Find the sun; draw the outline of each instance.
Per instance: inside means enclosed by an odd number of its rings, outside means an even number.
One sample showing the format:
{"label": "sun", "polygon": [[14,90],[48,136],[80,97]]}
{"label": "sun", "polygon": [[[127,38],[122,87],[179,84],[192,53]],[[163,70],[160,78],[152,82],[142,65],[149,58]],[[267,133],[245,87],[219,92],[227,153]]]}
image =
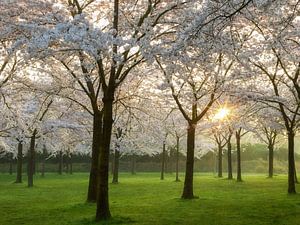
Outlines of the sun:
{"label": "sun", "polygon": [[230,112],[231,111],[227,108],[220,108],[214,116],[214,119],[219,120],[221,120],[227,117]]}

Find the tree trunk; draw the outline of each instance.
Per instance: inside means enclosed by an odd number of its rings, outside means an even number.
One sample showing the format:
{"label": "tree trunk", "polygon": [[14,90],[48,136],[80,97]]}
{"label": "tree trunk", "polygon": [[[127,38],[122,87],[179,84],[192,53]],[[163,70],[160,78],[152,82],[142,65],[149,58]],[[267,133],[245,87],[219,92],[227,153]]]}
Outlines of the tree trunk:
{"label": "tree trunk", "polygon": [[72,161],[73,163],[72,158],[72,153],[70,153],[69,158],[69,172],[72,176],[73,172],[73,168],[72,165],[73,167]]}
{"label": "tree trunk", "polygon": [[112,183],[118,183],[119,167],[119,163],[120,153],[118,149],[117,148],[119,147],[116,147],[114,154],[114,162],[113,177]]}
{"label": "tree trunk", "polygon": [[[108,180],[109,172],[109,159],[111,136],[112,132],[113,116],[113,106],[116,83],[115,84],[117,64],[116,59],[112,56],[112,62],[109,76],[108,85],[104,86],[104,96],[102,100],[103,104],[103,140],[100,145],[100,150],[98,166],[99,170],[99,181],[97,201],[96,217],[96,221],[107,220],[111,217],[109,206]],[[119,0],[114,0],[113,28],[115,31],[114,37],[116,38],[118,33],[119,5]],[[112,49],[113,54],[117,55],[118,51],[118,46],[115,44],[113,44]]]}
{"label": "tree trunk", "polygon": [[236,131],[236,136],[237,152],[237,181],[240,182],[242,181],[241,170],[241,147],[240,142],[241,136],[239,131]]}
{"label": "tree trunk", "polygon": [[228,179],[233,179],[232,166],[232,151],[231,138],[231,134],[228,139],[227,145],[228,153],[227,151],[228,159],[227,157],[228,163]]}
{"label": "tree trunk", "polygon": [[61,149],[58,156],[58,162],[59,160],[58,165],[58,174],[61,175],[62,175],[63,165],[63,153]]}
{"label": "tree trunk", "polygon": [[65,167],[66,165],[65,173],[68,174],[69,172],[69,153],[67,153],[65,157]]}
{"label": "tree trunk", "polygon": [[33,162],[33,175],[35,175],[36,171],[36,153],[34,149]]}
{"label": "tree trunk", "polygon": [[176,182],[180,181],[179,178],[179,137],[176,137],[176,180],[175,180]]}
{"label": "tree trunk", "polygon": [[97,194],[98,176],[98,164],[100,148],[100,144],[102,137],[102,114],[99,110],[95,110],[93,118],[93,133],[92,152],[91,167],[90,171],[89,182],[88,193],[87,198],[87,202],[96,202],[97,198]]}
{"label": "tree trunk", "polygon": [[23,145],[21,141],[19,141],[18,144],[18,148],[17,163],[17,171],[16,182],[14,183],[22,183],[22,168],[23,152]]}
{"label": "tree trunk", "polygon": [[39,172],[38,170],[39,166],[39,162],[37,157],[35,160],[34,171],[34,175]]}
{"label": "tree trunk", "polygon": [[293,131],[291,130],[289,131],[288,132],[288,193],[290,194],[294,194],[296,193],[295,184],[295,168],[294,151],[294,139],[295,135]]}
{"label": "tree trunk", "polygon": [[135,155],[132,155],[131,162],[131,174],[134,175],[136,174],[136,159]]}
{"label": "tree trunk", "polygon": [[173,166],[174,168],[173,163],[173,153],[174,149],[173,148],[169,148],[169,154],[167,151],[167,164],[166,171],[171,174],[173,173]]}
{"label": "tree trunk", "polygon": [[37,131],[35,128],[31,137],[30,143],[30,147],[28,153],[28,187],[33,187],[33,177],[34,173],[35,157],[35,142]]}
{"label": "tree trunk", "polygon": [[165,165],[165,145],[166,145],[164,140],[163,145],[162,157],[161,166],[161,175],[160,179],[163,180],[164,180]]}
{"label": "tree trunk", "polygon": [[222,177],[222,147],[219,143],[218,148],[218,177]]}
{"label": "tree trunk", "polygon": [[268,146],[269,152],[269,176],[267,177],[272,178],[273,176],[273,167],[274,151],[274,145],[271,143],[270,142]]}
{"label": "tree trunk", "polygon": [[41,166],[41,176],[44,177],[45,175],[45,163],[47,155],[47,152],[45,144],[43,147],[42,159]]}
{"label": "tree trunk", "polygon": [[69,174],[70,174],[70,170],[71,158],[71,154],[68,148],[68,154],[67,152],[65,160],[66,162],[66,173]]}
{"label": "tree trunk", "polygon": [[111,137],[112,131],[113,117],[113,108],[112,110],[114,90],[108,90],[107,96],[104,96],[103,101],[104,105],[103,108],[104,112],[103,119],[103,142],[101,142],[98,166],[99,166],[99,180],[97,204],[96,217],[96,221],[105,220],[109,219],[111,216],[109,208],[108,180],[109,170],[109,157]]}
{"label": "tree trunk", "polygon": [[190,123],[187,132],[187,149],[186,166],[185,179],[184,183],[184,187],[182,195],[183,200],[184,199],[190,199],[194,198],[193,189],[193,179],[194,159],[194,154],[195,138],[195,134],[196,124]]}

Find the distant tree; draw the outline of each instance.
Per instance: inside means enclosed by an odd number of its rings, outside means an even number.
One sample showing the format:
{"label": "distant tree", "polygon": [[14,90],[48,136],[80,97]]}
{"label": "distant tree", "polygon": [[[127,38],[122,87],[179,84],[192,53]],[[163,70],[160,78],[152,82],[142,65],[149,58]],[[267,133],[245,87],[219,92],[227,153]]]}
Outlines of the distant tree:
{"label": "distant tree", "polygon": [[278,143],[278,138],[279,134],[283,132],[284,126],[280,118],[281,115],[278,111],[271,108],[265,108],[260,110],[257,114],[257,119],[256,124],[257,122],[256,132],[255,132],[261,141],[263,141],[267,146],[269,154],[268,157],[269,166],[268,167],[268,177],[272,179],[274,172],[273,166],[274,162],[274,152],[276,143]]}
{"label": "distant tree", "polygon": [[15,183],[22,183],[22,174],[23,158],[23,145],[22,141],[18,141],[18,145],[17,149],[18,147],[17,158],[17,174]]}

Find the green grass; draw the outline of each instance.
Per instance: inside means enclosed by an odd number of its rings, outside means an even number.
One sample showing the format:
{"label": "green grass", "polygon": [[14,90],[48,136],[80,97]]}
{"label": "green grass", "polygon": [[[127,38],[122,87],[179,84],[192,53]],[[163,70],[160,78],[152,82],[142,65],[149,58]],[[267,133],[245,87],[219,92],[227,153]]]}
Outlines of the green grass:
{"label": "green grass", "polygon": [[[273,179],[268,179],[262,175],[244,175],[244,182],[240,183],[223,179],[214,178],[211,174],[195,174],[194,191],[200,198],[191,200],[180,200],[183,182],[174,182],[174,175],[167,174],[165,181],[160,181],[158,173],[148,173],[133,175],[121,173],[120,178],[120,183],[116,185],[110,185],[110,205],[113,218],[108,224],[145,224],[158,225],[162,224],[205,225],[242,225],[291,224],[295,225],[300,224],[300,195],[289,196],[286,192],[287,186],[286,176],[277,176]],[[0,225],[17,225],[21,224],[32,225],[81,225],[94,224],[95,205],[85,203],[88,178],[88,174],[61,175],[47,174],[45,178],[35,177],[35,187],[30,189],[26,187],[26,181],[22,184],[14,184],[14,176],[0,174]]]}

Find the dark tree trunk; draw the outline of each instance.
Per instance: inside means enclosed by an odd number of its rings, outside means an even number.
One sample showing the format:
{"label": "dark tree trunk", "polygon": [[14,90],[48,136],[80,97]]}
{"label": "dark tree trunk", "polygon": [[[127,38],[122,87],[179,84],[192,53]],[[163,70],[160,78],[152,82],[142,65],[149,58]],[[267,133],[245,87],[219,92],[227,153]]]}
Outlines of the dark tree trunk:
{"label": "dark tree trunk", "polygon": [[17,171],[16,182],[14,183],[22,183],[22,169],[23,153],[23,145],[21,141],[18,142],[18,147],[17,162]]}
{"label": "dark tree trunk", "polygon": [[222,150],[223,150],[221,145],[219,143],[218,148],[218,177],[222,177]]}
{"label": "dark tree trunk", "polygon": [[179,178],[179,137],[176,137],[176,180],[175,180],[176,182],[180,181]]}
{"label": "dark tree trunk", "polygon": [[241,146],[240,142],[241,138],[240,131],[236,131],[236,136],[237,152],[237,181],[240,182],[242,181],[241,170]]}
{"label": "dark tree trunk", "polygon": [[105,220],[110,219],[111,215],[109,207],[108,181],[109,175],[109,157],[111,137],[112,131],[113,117],[113,108],[112,110],[114,95],[114,89],[110,90],[106,94],[103,99],[104,106],[103,107],[104,112],[103,117],[103,142],[101,142],[98,166],[99,166],[99,180],[96,216],[96,221]]}
{"label": "dark tree trunk", "polygon": [[299,184],[298,178],[297,177],[297,173],[296,166],[294,166],[295,168],[295,183],[298,184]]}
{"label": "dark tree trunk", "polygon": [[167,151],[167,166],[166,171],[171,174],[173,173],[173,166],[174,168],[173,161],[173,157],[174,149],[172,148],[168,148],[170,149],[169,154]]}
{"label": "dark tree trunk", "polygon": [[13,153],[10,153],[9,156],[9,174],[12,175],[13,173]]}
{"label": "dark tree trunk", "polygon": [[34,161],[33,166],[33,175],[35,175],[36,171],[36,162],[37,164],[36,159],[36,153],[34,149],[34,153],[33,158],[34,156],[33,163]]}
{"label": "dark tree trunk", "polygon": [[161,175],[160,179],[163,180],[164,180],[165,165],[165,156],[166,148],[165,150],[166,145],[164,140],[163,145],[162,157],[161,166]]}
{"label": "dark tree trunk", "polygon": [[58,161],[58,174],[61,175],[62,175],[63,165],[63,153],[61,149],[59,152],[58,159],[59,163]]}
{"label": "dark tree trunk", "polygon": [[136,174],[136,159],[135,155],[132,155],[131,160],[131,174],[134,175]]}
{"label": "dark tree trunk", "polygon": [[117,142],[115,147],[113,163],[113,178],[112,183],[117,184],[118,182],[119,172],[119,168],[120,152],[120,144],[119,144],[122,138],[122,131],[123,131],[121,127],[118,127],[117,130],[116,134],[115,134],[118,141]]}
{"label": "dark tree trunk", "polygon": [[227,146],[228,151],[227,153],[228,159],[227,157],[228,163],[228,179],[233,179],[232,164],[232,151],[231,138],[231,134],[228,139]]}
{"label": "dark tree trunk", "polygon": [[186,167],[185,178],[184,185],[184,189],[182,194],[182,198],[185,199],[190,199],[194,198],[193,189],[193,178],[194,160],[194,156],[195,136],[195,132],[196,124],[190,123],[187,132],[187,148]]}
{"label": "dark tree trunk", "polygon": [[270,142],[268,146],[269,152],[269,173],[268,177],[271,178],[273,177],[273,167],[274,151],[274,145],[271,143]]}
{"label": "dark tree trunk", "polygon": [[33,177],[34,173],[35,157],[35,142],[37,131],[35,128],[31,137],[30,143],[30,147],[28,153],[28,187],[33,187]]}
{"label": "dark tree trunk", "polygon": [[112,183],[118,183],[119,167],[119,165],[120,153],[118,149],[117,150],[118,146],[115,150],[114,155],[114,162],[113,177]]}
{"label": "dark tree trunk", "polygon": [[70,150],[69,147],[66,153],[64,161],[66,163],[64,165],[65,169],[65,173],[68,174],[69,174],[69,158],[70,160],[69,155]]}
{"label": "dark tree trunk", "polygon": [[90,202],[96,202],[97,198],[97,194],[98,176],[98,163],[100,150],[100,146],[102,137],[102,114],[99,110],[95,110],[94,114],[93,123],[93,134],[92,153],[91,166],[89,179],[89,183],[87,201]]}
{"label": "dark tree trunk", "polygon": [[[112,132],[113,116],[113,106],[116,83],[115,84],[116,75],[117,63],[114,57],[113,57],[109,76],[108,85],[103,84],[103,88],[104,96],[102,100],[103,104],[103,141],[101,141],[99,159],[98,165],[99,171],[99,184],[97,200],[96,221],[107,220],[111,217],[109,206],[108,180],[109,174],[109,159],[111,136]],[[118,32],[119,5],[119,0],[114,0],[113,28],[117,32],[115,32],[114,36],[116,39]],[[117,55],[118,51],[118,46],[115,44],[113,44],[112,49],[112,53]]]}
{"label": "dark tree trunk", "polygon": [[69,171],[69,159],[70,161],[69,154],[69,150],[65,157],[65,167],[66,165],[65,173],[67,173],[68,175]]}
{"label": "dark tree trunk", "polygon": [[72,165],[73,167],[72,161],[73,163],[72,158],[72,153],[70,153],[69,158],[69,172],[72,176],[73,172],[73,168]]}
{"label": "dark tree trunk", "polygon": [[41,166],[41,176],[44,177],[45,175],[45,163],[47,155],[47,152],[45,144],[43,147],[42,159]]}
{"label": "dark tree trunk", "polygon": [[34,175],[40,171],[38,171],[39,165],[39,163],[37,157],[35,160],[34,171]]}
{"label": "dark tree trunk", "polygon": [[294,194],[296,193],[295,182],[295,167],[294,150],[294,139],[295,135],[293,131],[291,130],[289,131],[288,132],[288,193],[290,194]]}

